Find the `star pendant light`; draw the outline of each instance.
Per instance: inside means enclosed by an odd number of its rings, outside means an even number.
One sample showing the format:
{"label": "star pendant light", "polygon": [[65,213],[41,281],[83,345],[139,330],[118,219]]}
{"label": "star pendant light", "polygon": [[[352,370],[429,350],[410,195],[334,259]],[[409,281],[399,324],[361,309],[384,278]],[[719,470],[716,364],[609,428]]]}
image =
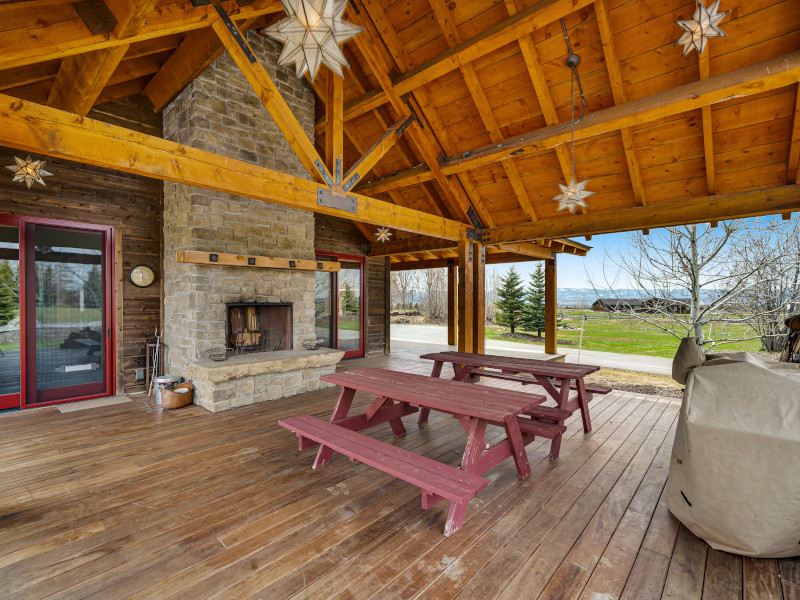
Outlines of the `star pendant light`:
{"label": "star pendant light", "polygon": [[390,230],[386,227],[379,227],[375,234],[376,240],[385,243],[389,241],[392,234]]}
{"label": "star pendant light", "polygon": [[675,23],[685,31],[677,41],[674,46],[684,45],[682,56],[684,56],[694,48],[700,55],[704,50],[708,39],[712,37],[723,37],[727,35],[717,25],[729,14],[730,10],[720,13],[718,11],[720,0],[716,0],[708,9],[703,5],[702,0],[697,0],[697,5],[692,20],[676,20]]}
{"label": "star pendant light", "polygon": [[562,193],[552,198],[559,202],[558,211],[569,210],[573,216],[579,207],[588,207],[584,199],[595,193],[585,189],[589,180],[577,182],[575,173],[575,142],[574,87],[578,59],[572,65],[568,62],[572,69],[571,84],[571,164],[570,181],[568,185],[558,184]]}
{"label": "star pendant light", "polygon": [[14,173],[13,182],[21,181],[26,184],[29,190],[34,182],[46,186],[43,177],[52,175],[53,174],[43,169],[46,161],[40,160],[33,161],[32,156],[29,154],[25,160],[19,158],[14,155],[15,165],[6,166],[6,168]]}
{"label": "star pendant light", "polygon": [[284,45],[277,65],[284,67],[294,63],[298,79],[308,72],[313,82],[322,63],[343,79],[342,65],[349,68],[349,64],[339,46],[364,30],[341,19],[348,0],[280,0],[288,18],[286,18],[263,30],[266,35]]}

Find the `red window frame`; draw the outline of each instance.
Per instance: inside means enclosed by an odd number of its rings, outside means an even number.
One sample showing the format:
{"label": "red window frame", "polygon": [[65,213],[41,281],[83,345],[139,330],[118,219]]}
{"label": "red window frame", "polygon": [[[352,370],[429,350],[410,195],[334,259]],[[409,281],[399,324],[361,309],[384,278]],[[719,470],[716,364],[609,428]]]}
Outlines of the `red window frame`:
{"label": "red window frame", "polygon": [[[359,350],[355,350],[345,351],[344,359],[365,357],[366,353],[365,343],[366,339],[365,333],[366,315],[366,257],[360,255],[356,255],[321,251],[315,251],[315,255],[334,257],[338,260],[343,260],[360,263],[360,311]],[[338,349],[339,332],[338,313],[339,311],[338,300],[339,272],[332,272],[333,278],[333,293],[335,293],[335,304],[333,312],[334,324],[334,340],[336,348]]]}
{"label": "red window frame", "polygon": [[[116,352],[115,295],[114,282],[116,278],[114,254],[115,244],[115,230],[113,226],[99,225],[55,219],[4,214],[0,214],[0,225],[16,226],[19,232],[20,298],[20,393],[0,397],[0,408],[19,408],[23,409],[54,405],[88,399],[116,395]],[[103,285],[105,298],[103,313],[103,321],[106,331],[107,350],[104,368],[105,388],[102,392],[54,400],[38,402],[29,400],[27,369],[28,343],[27,335],[29,314],[33,314],[35,299],[26,295],[29,257],[34,248],[28,248],[26,241],[26,228],[28,224],[104,233]],[[15,395],[19,400],[14,404],[7,406],[9,400],[14,400]]]}

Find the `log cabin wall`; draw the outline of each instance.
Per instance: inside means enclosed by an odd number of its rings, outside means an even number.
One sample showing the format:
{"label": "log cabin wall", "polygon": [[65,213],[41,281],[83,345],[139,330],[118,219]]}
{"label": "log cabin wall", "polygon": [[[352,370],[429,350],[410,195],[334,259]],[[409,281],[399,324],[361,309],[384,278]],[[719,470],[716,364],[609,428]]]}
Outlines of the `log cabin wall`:
{"label": "log cabin wall", "polygon": [[[367,356],[388,353],[390,348],[389,342],[388,257],[367,257],[365,261],[366,272],[365,277],[366,286],[365,295],[366,300],[365,313],[365,352]],[[367,242],[364,237],[352,222],[338,218],[320,214],[315,214],[315,251],[330,252],[366,256]]]}
{"label": "log cabin wall", "polygon": [[[115,281],[116,376],[117,393],[130,393],[144,390],[144,382],[136,380],[136,370],[145,367],[145,345],[147,332],[152,332],[160,322],[162,289],[161,284],[161,238],[162,182],[115,171],[42,156],[47,162],[44,168],[54,175],[45,179],[46,187],[36,184],[29,190],[21,183],[12,183],[12,173],[4,169],[0,177],[0,213],[58,219],[68,221],[114,226],[116,240],[114,277]],[[126,126],[153,135],[161,135],[161,119],[134,100],[127,99],[99,106],[88,115],[92,118]],[[137,288],[128,281],[130,267],[143,263],[152,268],[156,275],[155,283],[147,288]],[[24,157],[29,153],[0,146],[0,165],[14,164],[13,155]]]}

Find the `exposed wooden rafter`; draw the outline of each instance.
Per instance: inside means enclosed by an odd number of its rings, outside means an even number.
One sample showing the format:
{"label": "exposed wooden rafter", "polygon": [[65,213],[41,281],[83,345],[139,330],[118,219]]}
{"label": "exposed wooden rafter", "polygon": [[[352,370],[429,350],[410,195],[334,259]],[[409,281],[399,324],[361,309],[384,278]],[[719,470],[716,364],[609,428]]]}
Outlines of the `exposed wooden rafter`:
{"label": "exposed wooden rafter", "polygon": [[462,223],[356,194],[357,210],[353,213],[320,205],[317,201],[318,189],[327,187],[302,178],[289,175],[113,125],[86,118],[78,119],[72,114],[0,94],[0,144],[16,148],[126,172],[318,212],[435,237],[458,240],[466,236],[467,226]]}
{"label": "exposed wooden rafter", "polygon": [[[623,104],[627,102],[627,95],[622,77],[619,60],[617,56],[613,33],[607,8],[604,0],[597,0],[594,5],[606,64],[615,104]],[[639,205],[647,205],[640,169],[633,145],[633,135],[630,127],[622,127],[620,131],[626,161],[634,197]]]}
{"label": "exposed wooden rafter", "polygon": [[[796,84],[800,78],[800,52],[795,52],[699,81],[693,82],[662,92],[588,114],[575,128],[575,139],[579,140],[642,124],[732,99],[761,93]],[[441,167],[442,172],[449,175],[497,162],[508,156],[540,154],[568,141],[570,137],[570,131],[553,125],[508,139],[502,149],[491,146],[477,148],[460,156],[447,159]],[[393,182],[401,188],[406,177],[418,182],[427,178],[419,169],[393,175]]]}
{"label": "exposed wooden rafter", "polygon": [[[716,194],[716,173],[714,151],[712,120],[712,108],[709,104],[701,107],[705,166],[706,170],[707,189],[710,196]],[[698,56],[699,63],[700,79],[705,81],[710,75],[710,45],[708,45],[703,53]]]}
{"label": "exposed wooden rafter", "polygon": [[[319,182],[331,184],[332,176],[323,163],[312,142],[308,137],[262,65],[255,56],[244,38],[239,34],[237,39],[223,20],[219,18],[212,23],[213,29],[268,111],[276,124],[311,176]],[[339,121],[339,138],[341,141],[341,128],[343,121]]]}
{"label": "exposed wooden rafter", "polygon": [[553,237],[572,237],[689,224],[785,213],[800,210],[800,185],[795,184],[775,188],[722,195],[708,196],[638,207],[576,215],[566,218],[554,218],[531,223],[501,227],[483,232],[483,242],[488,244]]}
{"label": "exposed wooden rafter", "polygon": [[798,84],[795,99],[795,103],[789,155],[787,170],[787,183],[800,183],[800,89],[800,84]]}

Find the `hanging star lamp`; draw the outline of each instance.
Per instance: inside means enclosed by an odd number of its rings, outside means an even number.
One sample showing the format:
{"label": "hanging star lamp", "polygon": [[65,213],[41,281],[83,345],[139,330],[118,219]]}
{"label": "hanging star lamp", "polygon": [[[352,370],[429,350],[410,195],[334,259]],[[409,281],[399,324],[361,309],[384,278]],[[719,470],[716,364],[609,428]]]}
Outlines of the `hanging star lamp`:
{"label": "hanging star lamp", "polygon": [[676,20],[675,23],[685,31],[676,42],[674,46],[684,45],[682,56],[686,56],[694,48],[698,54],[702,54],[710,37],[724,37],[728,35],[718,28],[719,23],[729,14],[730,10],[720,13],[718,11],[720,0],[716,0],[707,10],[701,0],[697,0],[697,4],[692,20]]}
{"label": "hanging star lamp", "polygon": [[47,185],[42,178],[53,174],[43,169],[46,161],[40,160],[34,161],[30,153],[25,160],[19,158],[14,155],[15,165],[6,166],[6,168],[14,173],[13,182],[24,182],[29,190],[35,181],[43,186]]}
{"label": "hanging star lamp", "polygon": [[317,75],[320,65],[324,64],[340,77],[344,77],[342,67],[350,66],[339,46],[363,31],[363,28],[344,21],[342,17],[348,0],[280,0],[287,15],[286,18],[263,30],[268,37],[285,44],[277,63],[282,67],[294,64],[298,78],[303,77],[307,71],[312,81]]}
{"label": "hanging star lamp", "polygon": [[388,227],[381,227],[377,229],[375,234],[376,240],[385,243],[389,241],[392,234]]}
{"label": "hanging star lamp", "polygon": [[575,173],[575,127],[576,121],[575,117],[574,94],[575,81],[577,77],[577,67],[580,63],[580,58],[572,53],[565,27],[564,31],[569,51],[566,65],[571,68],[571,90],[570,94],[571,102],[571,162],[570,181],[568,185],[558,184],[562,193],[552,198],[559,203],[558,211],[569,210],[573,215],[579,207],[588,207],[584,199],[595,193],[585,189],[589,180],[578,182]]}

